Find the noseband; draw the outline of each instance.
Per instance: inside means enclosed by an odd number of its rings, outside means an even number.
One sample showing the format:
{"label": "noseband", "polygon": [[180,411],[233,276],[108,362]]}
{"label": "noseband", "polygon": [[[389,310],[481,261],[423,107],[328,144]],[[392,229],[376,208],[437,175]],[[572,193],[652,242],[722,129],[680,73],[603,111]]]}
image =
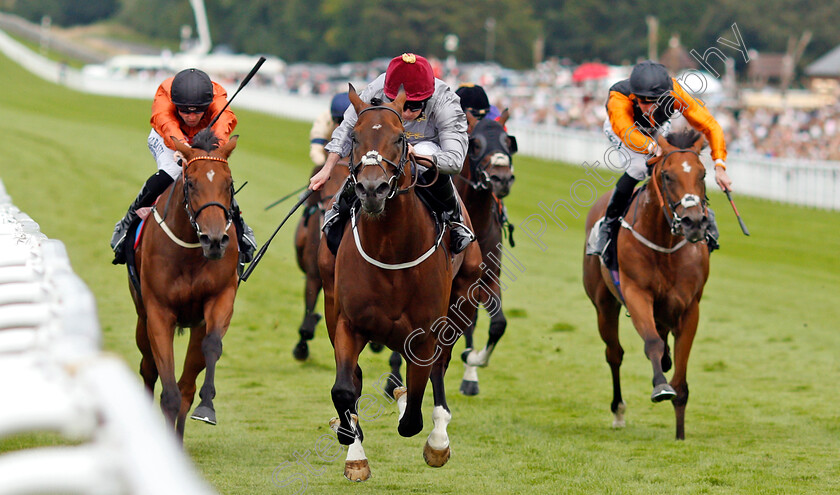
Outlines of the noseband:
{"label": "noseband", "polygon": [[[388,178],[388,183],[390,191],[386,199],[390,199],[396,195],[401,194],[408,191],[413,185],[406,189],[398,190],[398,182],[404,172],[405,165],[408,160],[408,142],[404,132],[402,132],[402,148],[399,163],[395,163],[389,159],[385,158],[376,150],[371,150],[367,152],[360,158],[358,162],[348,165],[350,169],[350,180],[352,185],[357,184],[357,175],[363,171],[366,166],[378,166]],[[364,109],[359,113],[359,117],[366,112],[374,110],[387,110],[393,112],[402,123],[402,118],[399,112],[390,107],[384,106],[372,106]],[[397,173],[390,175],[384,166],[383,162],[395,168]],[[355,141],[351,150],[351,160],[355,153]]]}
{"label": "noseband", "polygon": [[[684,235],[681,223],[688,209],[697,206],[701,207],[704,215],[707,215],[707,199],[704,194],[703,198],[693,194],[685,194],[679,201],[672,201],[671,197],[664,180],[664,165],[670,155],[675,153],[686,152],[693,153],[699,158],[699,153],[691,149],[677,149],[665,154],[660,161],[663,165],[659,175],[659,182],[661,182],[661,189],[657,181],[657,175],[651,174],[653,187],[656,192],[662,209],[672,234],[677,236]],[[683,216],[678,215],[676,209],[681,206],[683,207]]]}

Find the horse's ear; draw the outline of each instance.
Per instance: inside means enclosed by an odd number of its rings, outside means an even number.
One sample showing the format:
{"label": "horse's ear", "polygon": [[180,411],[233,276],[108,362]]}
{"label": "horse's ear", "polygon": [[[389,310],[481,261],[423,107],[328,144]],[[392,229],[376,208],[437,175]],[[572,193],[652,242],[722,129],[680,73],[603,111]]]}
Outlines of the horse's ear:
{"label": "horse's ear", "polygon": [[227,159],[235,148],[239,137],[239,135],[233,135],[226,144],[220,147],[216,150],[223,158]]}
{"label": "horse's ear", "polygon": [[358,116],[362,109],[363,109],[364,103],[359,96],[351,82],[349,84],[349,88],[348,93],[350,101],[354,108]]}
{"label": "horse's ear", "polygon": [[507,121],[510,116],[509,108],[505,108],[498,120],[500,124],[504,127]]}
{"label": "horse's ear", "polygon": [[400,114],[403,110],[406,99],[405,90],[403,85],[401,84],[397,95],[393,102]]}
{"label": "horse's ear", "polygon": [[180,152],[185,156],[189,158],[193,150],[191,147],[184,142],[180,141],[177,137],[173,136],[169,136],[175,146],[176,150]]}
{"label": "horse's ear", "polygon": [[475,126],[478,121],[478,119],[469,112],[465,112],[467,121],[468,123],[468,128],[467,130],[468,134],[472,132]]}

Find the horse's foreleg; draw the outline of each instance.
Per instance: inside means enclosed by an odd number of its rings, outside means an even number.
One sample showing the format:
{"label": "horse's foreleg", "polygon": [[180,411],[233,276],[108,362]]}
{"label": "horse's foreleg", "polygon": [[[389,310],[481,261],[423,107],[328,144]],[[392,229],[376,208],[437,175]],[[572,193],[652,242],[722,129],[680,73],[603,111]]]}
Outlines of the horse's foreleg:
{"label": "horse's foreleg", "polygon": [[175,322],[175,315],[153,303],[147,302],[147,315],[146,326],[149,342],[154,358],[154,362],[162,384],[162,390],[160,398],[160,406],[169,424],[174,426],[176,421],[181,401],[181,396],[175,378],[173,344]]}
{"label": "horse's foreleg", "polygon": [[197,327],[192,328],[190,332],[190,339],[186,353],[183,371],[181,377],[178,382],[178,386],[181,393],[181,405],[176,425],[176,429],[182,438],[184,434],[185,424],[185,420],[194,400],[196,389],[196,379],[198,375],[205,367],[205,359],[202,352],[202,344],[206,331],[206,325],[202,325]]}
{"label": "horse's foreleg", "polygon": [[400,387],[394,391],[394,395],[398,402],[399,414],[398,432],[405,437],[411,437],[423,430],[423,423],[421,406],[426,385],[429,379],[433,360],[443,350],[436,346],[435,338],[427,338],[421,345],[416,345],[410,349],[411,353],[406,356],[406,388]]}
{"label": "horse's foreleg", "polygon": [[624,287],[625,301],[633,323],[637,331],[644,341],[644,350],[645,354],[652,364],[653,374],[653,391],[651,395],[651,401],[656,402],[674,399],[676,393],[665,377],[662,367],[662,360],[665,350],[665,342],[658,333],[653,313],[653,303],[650,295],[644,291],[640,290],[635,284],[622,278],[621,282]]}
{"label": "horse's foreleg", "polygon": [[136,328],[136,343],[141,353],[140,372],[147,390],[153,395],[156,381],[158,377],[158,373],[147,330],[147,324],[145,316],[138,316]]}
{"label": "horse's foreleg", "polygon": [[505,333],[507,322],[502,309],[502,299],[501,288],[498,281],[500,270],[496,270],[495,275],[488,275],[486,271],[483,278],[482,297],[482,303],[491,317],[490,321],[488,339],[486,346],[482,349],[478,351],[473,350],[466,358],[466,364],[479,367],[486,367],[497,343]]}
{"label": "horse's foreleg", "polygon": [[687,364],[699,320],[699,301],[695,301],[684,313],[680,323],[680,328],[674,332],[674,373],[671,383],[677,394],[673,402],[676,420],[676,439],[681,440],[685,439],[684,425],[685,411],[689,395],[689,391],[686,376]]}
{"label": "horse's foreleg", "polygon": [[236,290],[235,286],[223,292],[219,297],[205,304],[205,317],[206,331],[201,343],[201,355],[203,356],[206,369],[203,384],[199,393],[201,400],[191,416],[192,419],[203,421],[213,425],[217,424],[213,400],[216,394],[215,383],[215,373],[216,365],[223,352],[222,340],[229,326],[233,311],[233,306]]}
{"label": "horse's foreleg", "polygon": [[478,395],[479,391],[477,368],[475,365],[468,364],[474,352],[473,341],[474,331],[476,327],[478,318],[477,310],[471,323],[465,327],[464,333],[465,341],[465,350],[461,353],[461,358],[464,363],[464,372],[459,391],[465,395],[470,396]]}
{"label": "horse's foreleg", "polygon": [[362,444],[363,437],[358,422],[356,407],[362,385],[361,369],[358,365],[358,357],[366,343],[365,339],[359,335],[354,333],[345,317],[338,316],[334,336],[334,345],[336,364],[336,379],[331,392],[332,398],[338,417],[331,420],[330,425],[336,432],[340,443],[349,446],[345,463],[345,477],[352,481],[364,481],[370,477],[370,468]]}
{"label": "horse's foreleg", "polygon": [[446,402],[444,378],[451,357],[451,346],[447,346],[442,354],[432,366],[431,379],[435,404],[432,415],[434,426],[424,447],[423,456],[427,464],[432,467],[440,467],[447,463],[450,456],[449,439],[447,431],[447,426],[451,419],[451,413]]}
{"label": "horse's foreleg", "polygon": [[624,351],[620,343],[618,331],[618,320],[620,305],[605,286],[597,298],[598,329],[601,337],[606,346],[605,353],[606,360],[610,367],[613,387],[613,397],[610,408],[614,416],[612,427],[617,428],[623,428],[625,424],[624,414],[626,410],[621,391],[620,378],[620,367],[623,361]]}

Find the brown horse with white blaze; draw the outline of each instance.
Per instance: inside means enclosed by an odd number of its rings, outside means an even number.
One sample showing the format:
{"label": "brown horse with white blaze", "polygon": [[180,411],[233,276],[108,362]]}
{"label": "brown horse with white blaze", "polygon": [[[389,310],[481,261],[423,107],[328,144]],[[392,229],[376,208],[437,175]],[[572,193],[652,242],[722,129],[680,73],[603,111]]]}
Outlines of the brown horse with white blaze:
{"label": "brown horse with white blaze", "polygon": [[[183,439],[185,419],[194,399],[197,375],[206,368],[204,383],[200,392],[201,401],[191,418],[216,425],[213,401],[216,392],[214,382],[216,363],[222,354],[222,339],[230,324],[238,282],[238,247],[232,225],[233,182],[227,160],[236,145],[237,135],[221,147],[211,129],[204,129],[194,139],[192,147],[173,139],[184,160],[182,175],[164,193],[153,211],[155,221],[149,221],[135,254],[135,262],[140,284],[140,291],[129,283],[137,314],[136,341],[142,356],[140,371],[148,390],[153,393],[158,376],[162,381],[161,408],[167,420],[175,425],[179,437]],[[181,379],[175,382],[173,343],[176,328],[190,327],[190,338]]]}
{"label": "brown horse with white blaze", "polygon": [[361,213],[352,212],[336,257],[331,254],[323,237],[319,255],[319,265],[324,284],[326,322],[335,352],[336,378],[331,395],[338,415],[331,423],[341,444],[349,445],[345,467],[345,477],[361,482],[370,476],[370,467],[362,446],[363,436],[356,409],[362,390],[362,371],[357,358],[367,342],[377,342],[401,353],[407,362],[406,387],[395,390],[399,411],[398,433],[406,437],[415,435],[424,429],[421,407],[426,385],[431,378],[434,393],[433,428],[424,448],[424,458],[429,465],[437,467],[446,463],[450,454],[447,426],[451,418],[444,391],[444,377],[455,341],[472,318],[470,304],[460,309],[463,315],[452,314],[453,302],[465,298],[467,290],[479,277],[480,252],[475,242],[456,257],[449,252],[448,230],[437,232],[431,215],[414,192],[417,170],[408,153],[408,142],[400,116],[405,100],[404,91],[400,91],[395,101],[374,107],[362,101],[351,85],[349,95],[359,119],[352,132],[351,177],[361,204]]}
{"label": "brown horse with white blaze", "polygon": [[[676,418],[676,439],[685,439],[684,418],[689,394],[686,372],[689,355],[698,325],[700,301],[709,271],[709,251],[704,241],[709,224],[705,182],[705,169],[698,156],[705,142],[697,131],[689,130],[657,139],[664,154],[651,160],[651,178],[630,204],[617,235],[619,293],[608,270],[596,255],[584,255],[583,276],[585,289],[597,311],[599,332],[606,345],[606,359],[612,371],[614,427],[623,427],[625,407],[621,393],[619,371],[624,352],[619,342],[618,323],[622,295],[633,324],[645,343],[644,351],[653,368],[653,383],[652,402],[672,400]],[[589,212],[586,222],[587,240],[597,220],[603,216],[609,198],[607,194],[598,200]],[[668,343],[668,334],[674,337],[674,374],[669,384],[664,374],[672,367]]]}

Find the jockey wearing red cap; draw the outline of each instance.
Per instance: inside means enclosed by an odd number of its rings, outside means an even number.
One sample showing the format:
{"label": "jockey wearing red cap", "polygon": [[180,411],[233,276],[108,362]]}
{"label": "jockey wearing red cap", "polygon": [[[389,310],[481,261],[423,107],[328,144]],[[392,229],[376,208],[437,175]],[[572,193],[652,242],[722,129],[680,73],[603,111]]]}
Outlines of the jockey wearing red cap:
{"label": "jockey wearing red cap", "polygon": [[[468,149],[467,121],[457,96],[444,81],[435,78],[432,67],[424,57],[410,53],[406,53],[391,60],[386,72],[369,84],[359,95],[362,100],[376,105],[384,101],[394,101],[402,85],[406,95],[406,100],[401,115],[410,152],[429,159],[435,163],[441,175],[426,191],[433,196],[436,211],[451,227],[452,250],[456,253],[463,251],[475,237],[462,222],[459,202],[450,175],[460,173]],[[310,189],[317,190],[327,181],[333,168],[342,156],[347,156],[351,150],[350,134],[358,119],[355,109],[351,106],[347,111],[343,122],[333,133],[330,141],[325,147],[329,155],[321,171],[311,178]],[[347,181],[330,211],[326,213],[323,230],[327,236],[330,249],[337,248],[351,203],[356,199],[351,187],[348,192]],[[337,222],[338,228],[331,228]]]}

